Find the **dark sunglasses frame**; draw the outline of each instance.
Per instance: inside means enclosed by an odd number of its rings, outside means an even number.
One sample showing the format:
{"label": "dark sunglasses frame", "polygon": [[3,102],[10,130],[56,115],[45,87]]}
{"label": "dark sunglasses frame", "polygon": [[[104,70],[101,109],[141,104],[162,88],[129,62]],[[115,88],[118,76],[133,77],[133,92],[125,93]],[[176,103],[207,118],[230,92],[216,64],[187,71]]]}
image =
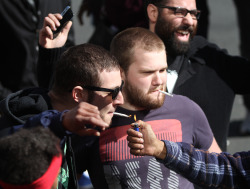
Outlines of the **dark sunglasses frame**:
{"label": "dark sunglasses frame", "polygon": [[182,17],[186,17],[186,16],[189,12],[192,17],[192,15],[196,16],[191,18],[196,19],[198,20],[200,17],[201,11],[196,9],[192,10],[189,10],[185,8],[181,7],[176,7],[161,5],[154,5],[160,8],[166,8],[172,10],[173,10],[175,15],[178,13],[186,13],[181,15],[183,16],[179,16]]}
{"label": "dark sunglasses frame", "polygon": [[123,85],[124,85],[124,81],[122,80],[121,86],[114,89],[103,88],[99,87],[91,86],[81,86],[84,88],[91,91],[101,91],[108,92],[112,93],[112,100],[115,100],[117,97],[120,91],[122,91]]}

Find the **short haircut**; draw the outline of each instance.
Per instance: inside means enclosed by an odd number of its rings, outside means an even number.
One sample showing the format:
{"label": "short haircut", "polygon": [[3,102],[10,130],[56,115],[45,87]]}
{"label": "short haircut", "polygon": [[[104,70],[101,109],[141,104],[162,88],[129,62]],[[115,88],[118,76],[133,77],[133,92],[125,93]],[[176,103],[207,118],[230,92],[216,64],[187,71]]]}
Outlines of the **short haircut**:
{"label": "short haircut", "polygon": [[119,70],[120,67],[116,58],[112,55],[107,50],[102,47],[96,45],[90,44],[82,44],[71,47],[64,52],[60,58],[56,66],[55,71],[54,84],[52,89],[56,92],[66,92],[73,89],[76,86],[82,86],[86,85],[91,86],[97,86],[101,85],[101,82],[99,76],[100,73],[105,70],[108,71]]}
{"label": "short haircut", "polygon": [[111,43],[111,52],[118,60],[121,67],[124,71],[126,74],[133,60],[135,47],[136,48],[140,48],[148,52],[165,50],[165,47],[163,41],[154,33],[147,29],[138,27],[134,27],[124,30],[116,35],[113,39]]}
{"label": "short haircut", "polygon": [[13,134],[6,137],[0,139],[0,180],[10,184],[20,185],[29,184],[42,176],[47,170],[51,163],[52,157],[61,155],[60,145],[60,141],[49,129],[39,126],[34,128],[28,129],[22,129]]}

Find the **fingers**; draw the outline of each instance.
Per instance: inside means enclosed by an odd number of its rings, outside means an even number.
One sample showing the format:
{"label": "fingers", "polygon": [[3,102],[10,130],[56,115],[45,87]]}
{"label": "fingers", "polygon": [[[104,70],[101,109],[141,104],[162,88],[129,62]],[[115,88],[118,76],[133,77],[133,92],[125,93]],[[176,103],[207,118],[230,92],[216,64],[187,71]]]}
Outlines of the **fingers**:
{"label": "fingers", "polygon": [[134,155],[142,155],[140,156],[144,155],[142,150],[144,149],[144,144],[143,146],[144,141],[142,137],[142,134],[141,133],[130,128],[130,129],[127,130],[128,137],[127,135],[128,146],[130,149],[130,153]]}
{"label": "fingers", "polygon": [[132,149],[137,149],[141,150],[145,148],[144,147],[143,142],[139,141],[140,142],[133,142],[129,141],[128,144],[128,146]]}
{"label": "fingers", "polygon": [[62,18],[61,14],[57,13],[55,14],[51,14],[51,13],[46,17],[44,18],[43,27],[40,31],[39,38],[39,43],[42,47],[47,48],[55,48],[62,47],[65,43],[67,39],[68,30],[65,30],[65,34],[60,38],[54,39],[53,31],[56,31],[58,26],[60,26],[60,22],[59,22]]}
{"label": "fingers", "polygon": [[91,125],[93,128],[97,127],[102,130],[104,130],[110,126],[100,118],[91,117],[87,117],[86,119],[86,117],[82,117],[82,120],[79,121],[87,125]]}
{"label": "fingers", "polygon": [[129,136],[128,134],[127,138],[128,142],[133,143],[143,144],[144,142],[143,138],[139,137],[137,137]]}
{"label": "fingers", "polygon": [[59,19],[60,21],[62,18],[61,14],[57,13],[58,14],[49,14],[47,15],[49,16],[45,17],[43,25],[43,27],[49,26],[51,29],[51,30],[56,31],[57,27],[61,26],[60,25]]}
{"label": "fingers", "polygon": [[77,135],[84,136],[100,136],[100,132],[98,130],[89,128],[83,128],[82,130],[77,132]]}
{"label": "fingers", "polygon": [[130,128],[130,129],[127,130],[128,137],[129,136],[142,138],[143,137],[142,133],[141,133],[137,131],[134,131],[136,130]]}
{"label": "fingers", "polygon": [[72,25],[72,21],[68,21],[68,22],[65,26],[62,31],[62,33],[67,32],[66,34],[68,34],[69,31]]}
{"label": "fingers", "polygon": [[[74,108],[70,110],[63,115],[62,124],[65,129],[79,135],[88,135],[99,136],[101,130],[105,130],[109,125],[101,119],[100,113],[97,107],[88,103],[84,102],[81,102]],[[87,129],[85,126],[86,124],[88,127]],[[99,129],[98,131],[96,127],[100,128]]]}
{"label": "fingers", "polygon": [[130,149],[130,153],[133,155],[138,156],[144,156],[145,155],[142,150],[138,149]]}
{"label": "fingers", "polygon": [[82,103],[79,103],[79,106],[76,113],[76,119],[78,119],[78,122],[85,124],[95,125],[96,126],[103,130],[109,126],[106,122],[105,123],[101,117],[100,118],[100,113],[97,107],[88,103],[84,102],[80,102]]}

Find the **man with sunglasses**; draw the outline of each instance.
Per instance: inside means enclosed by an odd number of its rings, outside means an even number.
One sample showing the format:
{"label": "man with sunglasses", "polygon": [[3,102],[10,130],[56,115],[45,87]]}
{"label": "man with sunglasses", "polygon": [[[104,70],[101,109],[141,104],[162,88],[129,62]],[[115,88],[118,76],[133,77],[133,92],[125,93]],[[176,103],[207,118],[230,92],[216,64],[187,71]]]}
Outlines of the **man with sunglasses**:
{"label": "man with sunglasses", "polygon": [[[71,146],[71,132],[83,136],[99,136],[101,131],[106,129],[110,124],[115,110],[118,105],[123,104],[123,97],[121,92],[123,85],[123,81],[121,80],[120,67],[116,58],[103,48],[92,44],[83,44],[68,48],[60,57],[55,67],[53,79],[52,88],[48,90],[44,88],[32,88],[19,91],[10,95],[0,103],[0,123],[1,127],[0,134],[2,136],[8,135],[22,127],[32,127],[40,125],[50,128],[56,135],[62,139],[62,152],[66,150],[65,158],[63,162],[59,179],[59,188],[77,188],[77,182],[74,167],[74,158]],[[59,46],[65,44],[69,30],[72,24],[71,20],[56,38],[53,38],[53,32],[59,25],[59,21],[63,17],[59,14],[49,14],[44,21],[44,25],[40,32],[40,63],[44,65],[45,70],[50,74],[46,67],[52,67],[51,63],[58,58],[62,50]],[[53,54],[52,59],[46,59]]]}
{"label": "man with sunglasses", "polygon": [[247,87],[250,80],[250,62],[242,57],[228,55],[226,51],[221,49],[214,44],[209,43],[206,39],[200,36],[195,36],[197,29],[199,16],[203,13],[196,9],[196,0],[145,0],[145,10],[147,14],[149,22],[149,29],[157,34],[163,40],[166,47],[168,68],[167,73],[168,77],[167,84],[167,89],[169,93],[180,94],[188,97],[197,103],[203,110],[208,120],[217,141],[222,150],[226,151],[226,144],[231,113],[234,100],[235,94],[250,94],[250,87]]}

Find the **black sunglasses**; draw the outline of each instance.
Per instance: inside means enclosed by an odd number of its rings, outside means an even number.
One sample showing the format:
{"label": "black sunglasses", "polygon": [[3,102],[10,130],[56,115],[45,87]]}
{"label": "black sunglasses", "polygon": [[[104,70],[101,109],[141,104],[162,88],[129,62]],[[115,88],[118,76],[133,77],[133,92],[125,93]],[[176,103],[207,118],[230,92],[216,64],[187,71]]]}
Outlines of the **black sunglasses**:
{"label": "black sunglasses", "polygon": [[166,8],[174,11],[175,16],[183,18],[184,16],[185,18],[187,14],[190,13],[191,17],[194,19],[198,20],[200,16],[201,12],[201,11],[196,9],[192,10],[189,10],[185,8],[179,7],[174,7],[162,5],[154,5],[160,8]]}
{"label": "black sunglasses", "polygon": [[124,85],[124,81],[122,81],[121,86],[114,89],[103,88],[99,87],[91,86],[81,86],[84,88],[91,91],[101,91],[108,92],[112,93],[112,100],[115,100],[117,97],[120,91],[122,91],[123,85]]}

